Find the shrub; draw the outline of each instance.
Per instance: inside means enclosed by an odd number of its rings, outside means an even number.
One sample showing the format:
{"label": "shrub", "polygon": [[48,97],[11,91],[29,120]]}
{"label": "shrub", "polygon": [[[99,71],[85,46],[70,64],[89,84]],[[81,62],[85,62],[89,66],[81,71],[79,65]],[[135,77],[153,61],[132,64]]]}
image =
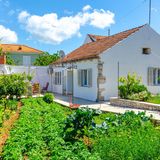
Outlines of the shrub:
{"label": "shrub", "polygon": [[66,141],[70,141],[74,140],[73,141],[79,138],[83,138],[84,136],[88,136],[88,131],[91,127],[92,122],[93,118],[93,117],[95,113],[92,109],[86,108],[82,108],[77,110],[75,110],[77,111],[67,117],[66,122],[65,120],[64,134],[64,138]]}
{"label": "shrub", "polygon": [[147,100],[149,98],[150,94],[147,89],[148,88],[141,83],[141,78],[136,76],[136,74],[130,75],[132,74],[128,74],[127,77],[121,77],[119,80],[121,84],[119,87],[120,95],[120,97],[126,99],[143,100]]}
{"label": "shrub", "polygon": [[43,100],[47,103],[52,103],[54,99],[54,97],[52,93],[46,93],[43,98]]}
{"label": "shrub", "polygon": [[137,100],[142,101],[147,101],[150,97],[150,93],[146,91],[141,91],[143,92],[136,93],[128,96],[128,99],[132,100],[136,100],[139,101]]}
{"label": "shrub", "polygon": [[1,75],[0,78],[0,89],[1,87],[0,94],[0,98],[7,98],[7,97],[11,99],[15,96],[17,98],[23,95],[24,94],[25,94],[27,86],[26,77],[26,75],[24,74],[12,74],[10,75]]}
{"label": "shrub", "polygon": [[58,54],[58,52],[54,54],[50,54],[47,52],[45,52],[38,57],[36,59],[34,63],[34,65],[39,66],[48,66],[49,65],[60,58]]}

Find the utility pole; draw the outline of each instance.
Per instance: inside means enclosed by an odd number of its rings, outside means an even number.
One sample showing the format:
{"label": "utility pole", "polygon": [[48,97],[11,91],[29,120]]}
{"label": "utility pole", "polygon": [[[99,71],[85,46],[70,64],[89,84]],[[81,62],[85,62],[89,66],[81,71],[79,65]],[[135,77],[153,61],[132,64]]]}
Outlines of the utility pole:
{"label": "utility pole", "polygon": [[110,36],[110,29],[108,29],[108,36]]}
{"label": "utility pole", "polygon": [[117,67],[118,70],[117,74],[118,80],[118,98],[119,96],[119,83],[120,73],[119,60],[118,62]]}
{"label": "utility pole", "polygon": [[149,0],[149,25],[151,25],[151,12],[152,0]]}

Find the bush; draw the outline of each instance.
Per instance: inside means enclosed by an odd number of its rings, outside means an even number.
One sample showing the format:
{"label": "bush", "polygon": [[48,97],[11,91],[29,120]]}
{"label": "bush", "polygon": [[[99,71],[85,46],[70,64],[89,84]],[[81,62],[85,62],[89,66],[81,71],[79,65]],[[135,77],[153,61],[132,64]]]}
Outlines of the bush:
{"label": "bush", "polygon": [[79,138],[83,138],[84,136],[88,136],[88,132],[91,128],[92,120],[93,122],[93,117],[95,113],[95,111],[91,109],[87,108],[80,108],[82,109],[77,109],[74,113],[68,116],[65,122],[64,133],[64,139],[67,141],[73,141]]}
{"label": "bush", "polygon": [[46,93],[43,98],[43,99],[46,103],[50,103],[49,104],[53,102],[54,98],[53,94],[51,93]]}
{"label": "bush", "polygon": [[0,78],[0,98],[7,98],[7,97],[11,99],[15,96],[17,98],[23,95],[24,94],[25,94],[27,86],[26,77],[26,75],[24,74],[13,74],[9,75],[1,75]]}
{"label": "bush", "polygon": [[121,77],[119,80],[121,84],[119,87],[120,95],[121,98],[127,99],[140,100],[144,101],[145,99],[145,101],[149,99],[150,95],[150,94],[147,89],[147,87],[142,84],[141,83],[141,78],[136,76],[136,74],[130,75],[132,74],[128,74],[127,77]]}
{"label": "bush", "polygon": [[147,101],[150,97],[150,93],[146,91],[141,91],[143,92],[136,93],[129,96],[128,95],[128,99],[132,100],[143,101]]}
{"label": "bush", "polygon": [[46,52],[45,52],[38,57],[36,59],[34,63],[34,65],[39,66],[48,66],[49,65],[60,58],[58,54],[59,53],[51,54],[50,54]]}

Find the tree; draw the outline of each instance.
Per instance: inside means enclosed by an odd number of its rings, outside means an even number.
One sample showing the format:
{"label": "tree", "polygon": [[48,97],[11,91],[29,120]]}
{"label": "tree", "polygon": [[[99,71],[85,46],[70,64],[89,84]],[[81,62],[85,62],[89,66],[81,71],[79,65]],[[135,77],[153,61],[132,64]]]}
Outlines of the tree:
{"label": "tree", "polygon": [[11,56],[8,55],[11,53],[7,53],[6,56],[6,64],[11,65],[15,65],[16,64],[14,60]]}
{"label": "tree", "polygon": [[0,48],[0,56],[6,56],[6,64],[11,65],[15,65],[15,63],[14,59],[10,56],[9,57],[10,53],[8,52],[4,52],[2,48]]}
{"label": "tree", "polygon": [[47,52],[45,52],[42,54],[35,60],[34,65],[39,66],[46,66],[59,59],[60,58],[58,52],[54,54],[52,54],[52,55]]}

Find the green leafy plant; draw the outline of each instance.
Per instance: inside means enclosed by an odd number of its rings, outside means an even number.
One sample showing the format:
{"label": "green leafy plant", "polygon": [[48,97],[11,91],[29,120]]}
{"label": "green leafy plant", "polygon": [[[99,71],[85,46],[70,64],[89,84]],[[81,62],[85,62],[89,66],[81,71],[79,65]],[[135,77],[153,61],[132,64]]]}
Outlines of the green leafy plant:
{"label": "green leafy plant", "polygon": [[7,53],[6,56],[6,64],[11,65],[15,65],[16,64],[14,60],[10,55],[10,53]]}
{"label": "green leafy plant", "polygon": [[24,74],[11,74],[9,75],[0,75],[0,89],[1,87],[0,94],[0,98],[8,98],[12,99],[15,95],[16,98],[18,98],[24,94],[25,94],[27,86],[26,77],[26,75]]}
{"label": "green leafy plant", "polygon": [[35,99],[32,98],[28,99],[23,99],[22,101],[23,105],[20,118],[16,123],[10,134],[10,138],[7,141],[3,149],[2,158],[5,159],[23,159],[24,157],[28,159],[68,159],[75,160],[82,159],[95,160],[99,159],[99,156],[95,154],[91,154],[86,147],[83,142],[77,142],[73,144],[67,143],[64,141],[62,136],[63,132],[64,125],[64,121],[66,117],[66,111],[69,112],[69,108],[68,110],[56,104],[48,104],[41,99]]}
{"label": "green leafy plant", "polygon": [[95,114],[94,110],[87,108],[82,108],[77,110],[75,110],[77,111],[67,117],[66,122],[65,120],[64,135],[64,139],[67,141],[73,141],[77,139],[82,138],[85,136],[89,136],[88,133],[90,132],[88,132],[91,128],[93,126],[91,126],[93,119],[93,117]]}
{"label": "green leafy plant", "polygon": [[101,158],[101,159],[105,160],[112,159],[116,160],[123,159],[139,159],[143,160],[150,159],[159,159],[160,157],[160,149],[159,151],[160,143],[160,138],[159,131],[155,129],[153,125],[150,121],[148,117],[145,116],[145,113],[140,113],[136,114],[133,112],[126,112],[125,114],[112,116],[111,118],[107,118],[106,121],[105,121],[108,127],[107,132],[100,136],[100,137],[96,142],[93,148],[93,152],[97,152]]}
{"label": "green leafy plant", "polygon": [[15,62],[13,58],[11,57],[9,52],[4,52],[2,48],[0,48],[0,56],[6,56],[6,64],[11,65],[15,65]]}
{"label": "green leafy plant", "polygon": [[43,100],[47,103],[53,103],[54,97],[55,96],[51,93],[45,93],[44,98],[43,96]]}
{"label": "green leafy plant", "polygon": [[147,89],[141,82],[141,77],[137,77],[137,75],[136,74],[132,74],[131,76],[130,72],[127,76],[128,77],[121,77],[119,80],[119,82],[121,83],[120,87],[119,85],[120,97],[126,99],[143,100],[147,100],[149,98],[150,94]]}
{"label": "green leafy plant", "polygon": [[45,52],[42,54],[35,60],[34,65],[39,66],[45,66],[49,65],[53,62],[59,59],[60,58],[58,54],[59,53],[52,54],[52,55],[47,52]]}
{"label": "green leafy plant", "polygon": [[[44,102],[42,98],[31,98],[29,99],[22,99],[21,101],[23,105],[21,110],[20,117],[14,125],[10,133],[10,136],[4,146],[2,154],[2,159],[55,159],[86,160],[104,160],[113,159],[117,160],[122,159],[139,159],[143,160],[150,159],[160,159],[160,129],[154,127],[149,118],[143,113],[125,112],[127,113],[121,115],[113,114],[103,114],[87,109],[72,111],[68,108],[66,108],[54,103],[49,104]],[[89,149],[81,137],[91,135],[92,146]],[[72,135],[71,139],[64,139],[64,128],[66,133]],[[94,124],[94,130],[92,125],[94,119],[102,125]],[[71,131],[76,131],[76,135]],[[99,132],[103,129],[104,132]]]}
{"label": "green leafy plant", "polygon": [[150,93],[146,91],[141,91],[143,92],[136,93],[128,96],[128,99],[132,100],[143,101],[147,101],[149,99],[150,95]]}

